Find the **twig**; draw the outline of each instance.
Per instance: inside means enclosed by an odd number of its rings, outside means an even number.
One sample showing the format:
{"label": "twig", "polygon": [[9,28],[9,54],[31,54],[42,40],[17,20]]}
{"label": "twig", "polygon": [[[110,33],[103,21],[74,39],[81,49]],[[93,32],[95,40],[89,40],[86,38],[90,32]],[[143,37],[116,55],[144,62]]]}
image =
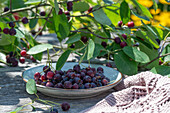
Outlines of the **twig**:
{"label": "twig", "polygon": [[12,0],[10,0],[10,12],[12,12]]}
{"label": "twig", "polygon": [[162,57],[164,57],[170,55],[170,53],[168,53],[157,57],[146,64],[145,64],[139,67],[144,67],[150,64],[156,60]]}
{"label": "twig", "polygon": [[38,35],[42,32],[46,25],[48,21],[48,19],[50,15],[52,12],[53,8],[52,7],[47,17],[46,21],[43,26],[42,29],[41,28],[37,34],[36,32],[36,36],[35,34],[34,39],[36,39]]}
{"label": "twig", "polygon": [[160,49],[158,56],[160,56],[161,52],[162,53],[164,46],[166,42],[166,40],[168,36],[170,33],[169,31],[168,34],[165,36],[164,41]]}

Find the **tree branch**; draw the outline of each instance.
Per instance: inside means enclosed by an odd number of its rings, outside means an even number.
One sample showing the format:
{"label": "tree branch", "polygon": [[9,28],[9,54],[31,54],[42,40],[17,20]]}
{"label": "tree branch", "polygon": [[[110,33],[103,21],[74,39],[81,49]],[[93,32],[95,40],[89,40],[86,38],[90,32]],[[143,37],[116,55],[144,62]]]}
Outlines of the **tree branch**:
{"label": "tree branch", "polygon": [[139,67],[144,67],[150,64],[156,60],[162,57],[164,57],[170,55],[170,53],[168,53],[157,57],[146,64],[145,64]]}

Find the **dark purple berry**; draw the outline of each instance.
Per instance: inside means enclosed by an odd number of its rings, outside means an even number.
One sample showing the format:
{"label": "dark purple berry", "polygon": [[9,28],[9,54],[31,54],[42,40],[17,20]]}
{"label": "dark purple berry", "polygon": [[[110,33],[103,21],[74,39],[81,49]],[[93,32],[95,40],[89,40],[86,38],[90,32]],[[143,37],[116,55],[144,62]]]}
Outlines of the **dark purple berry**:
{"label": "dark purple berry", "polygon": [[16,30],[13,28],[12,27],[9,31],[9,33],[11,36],[16,35]]}
{"label": "dark purple berry", "polygon": [[68,11],[63,12],[66,14],[64,15],[70,15],[70,12]]}
{"label": "dark purple berry", "polygon": [[83,79],[83,80],[86,84],[86,82],[91,82],[91,77],[89,76],[85,76]]}
{"label": "dark purple berry", "polygon": [[4,8],[4,12],[6,12],[10,10],[8,9],[10,8],[6,7]]}
{"label": "dark purple berry", "polygon": [[52,108],[50,111],[50,113],[58,113],[58,112],[57,108]]}
{"label": "dark purple berry", "polygon": [[88,70],[90,71],[87,71],[87,75],[91,76],[89,77],[94,77],[94,74],[92,70]]}
{"label": "dark purple berry", "polygon": [[97,85],[96,84],[92,82],[91,84],[91,88],[97,87]]}
{"label": "dark purple berry", "polygon": [[64,88],[67,89],[71,89],[72,87],[72,83],[69,81],[65,81],[64,84]]}
{"label": "dark purple berry", "polygon": [[47,87],[54,87],[54,84],[52,82],[48,81],[46,84]]}
{"label": "dark purple berry", "polygon": [[107,67],[111,67],[112,69],[112,64],[108,62],[106,64]]}
{"label": "dark purple berry", "polygon": [[122,21],[119,21],[118,24],[119,27],[121,27],[123,23]]}
{"label": "dark purple berry", "polygon": [[128,45],[127,44],[126,42],[121,42],[120,44],[121,48],[123,48]]}
{"label": "dark purple berry", "polygon": [[9,34],[9,28],[4,28],[3,31],[4,34]]}
{"label": "dark purple berry", "polygon": [[16,26],[15,25],[13,22],[9,22],[9,26],[12,28]]}
{"label": "dark purple berry", "polygon": [[73,44],[69,47],[71,48],[75,48],[75,44]]}
{"label": "dark purple berry", "polygon": [[18,65],[18,61],[16,60],[12,62],[12,66],[15,67],[19,66]]}
{"label": "dark purple berry", "polygon": [[159,65],[163,64],[163,63],[160,59],[159,61]]}
{"label": "dark purple berry", "polygon": [[43,69],[44,73],[48,73],[46,72],[51,71],[51,68],[48,66],[44,66]]}
{"label": "dark purple berry", "polygon": [[61,8],[59,8],[59,10],[58,15],[64,14],[63,13],[63,12]]}
{"label": "dark purple berry", "polygon": [[40,79],[41,75],[39,72],[36,72],[34,75],[34,79],[36,80]]}
{"label": "dark purple berry", "polygon": [[122,33],[122,37],[126,40],[127,39],[127,35],[123,34]]}
{"label": "dark purple berry", "polygon": [[46,83],[48,82],[44,81],[40,83],[42,84],[40,85],[46,86]]}
{"label": "dark purple berry", "polygon": [[34,35],[36,34],[36,31],[35,30],[31,30],[31,34]]}
{"label": "dark purple berry", "polygon": [[74,66],[73,69],[75,72],[79,72],[80,70],[80,64],[79,66],[78,64]]}
{"label": "dark purple berry", "polygon": [[114,39],[115,43],[120,44],[121,42],[120,38],[118,37],[117,37]]}
{"label": "dark purple berry", "polygon": [[109,83],[107,79],[104,79],[101,81],[104,86],[108,84]]}
{"label": "dark purple berry", "polygon": [[106,42],[102,42],[101,44],[105,49],[107,45],[107,43]]}
{"label": "dark purple berry", "polygon": [[63,88],[63,84],[62,83],[58,83],[53,87],[58,88]]}
{"label": "dark purple berry", "polygon": [[102,67],[98,67],[97,70],[97,72],[101,71],[103,73],[104,72]]}
{"label": "dark purple berry", "polygon": [[0,32],[2,32],[1,26],[0,28]]}
{"label": "dark purple berry", "polygon": [[55,74],[54,76],[54,80],[58,82],[60,82],[62,80],[62,76],[59,74]]}
{"label": "dark purple berry", "polygon": [[75,83],[72,85],[72,89],[79,89],[79,87],[77,83]]}
{"label": "dark purple berry", "polygon": [[88,89],[91,88],[91,83],[85,83],[84,87],[86,88],[84,89]]}
{"label": "dark purple berry", "polygon": [[34,81],[37,82],[35,83],[41,85],[42,81],[39,79]]}
{"label": "dark purple berry", "polygon": [[41,11],[40,14],[41,16],[45,16],[46,14],[46,12],[45,11]]}
{"label": "dark purple berry", "polygon": [[29,23],[28,22],[28,21],[27,17],[23,17],[22,19],[22,23],[25,24]]}
{"label": "dark purple berry", "polygon": [[52,71],[48,71],[47,74],[47,78],[49,79],[53,79],[54,75],[54,72]]}
{"label": "dark purple berry", "polygon": [[70,0],[68,3],[67,1],[67,9],[68,11],[72,11],[72,10],[73,6],[72,8],[73,4]]}
{"label": "dark purple berry", "polygon": [[82,36],[81,39],[84,43],[87,43],[88,39],[86,36]]}
{"label": "dark purple berry", "polygon": [[65,102],[61,104],[61,107],[63,111],[68,111],[70,107],[69,103]]}
{"label": "dark purple berry", "polygon": [[76,77],[72,80],[76,83],[80,83],[81,81],[82,80],[78,77]]}
{"label": "dark purple berry", "polygon": [[32,56],[30,56],[30,59],[33,61],[31,62],[36,62],[36,59]]}
{"label": "dark purple berry", "polygon": [[156,39],[157,42],[160,46],[160,40],[158,39]]}

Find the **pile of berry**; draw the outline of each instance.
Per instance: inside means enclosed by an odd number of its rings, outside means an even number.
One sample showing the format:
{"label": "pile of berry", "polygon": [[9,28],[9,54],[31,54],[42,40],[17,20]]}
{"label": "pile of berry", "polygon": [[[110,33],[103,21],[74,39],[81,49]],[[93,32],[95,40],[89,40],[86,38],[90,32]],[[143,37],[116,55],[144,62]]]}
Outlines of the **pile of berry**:
{"label": "pile of berry", "polygon": [[37,72],[34,74],[34,78],[36,82],[36,84],[43,85],[49,87],[61,88],[68,89],[85,89],[97,87],[103,86],[107,85],[110,81],[110,79],[106,77],[103,73],[104,71],[102,67],[98,67],[97,70],[94,68],[89,67],[81,69],[79,65],[74,65],[73,69],[68,69],[70,70],[64,71],[64,72],[60,70],[61,71],[52,71],[50,67],[48,66],[43,67],[43,72],[45,73],[41,75],[41,73]]}

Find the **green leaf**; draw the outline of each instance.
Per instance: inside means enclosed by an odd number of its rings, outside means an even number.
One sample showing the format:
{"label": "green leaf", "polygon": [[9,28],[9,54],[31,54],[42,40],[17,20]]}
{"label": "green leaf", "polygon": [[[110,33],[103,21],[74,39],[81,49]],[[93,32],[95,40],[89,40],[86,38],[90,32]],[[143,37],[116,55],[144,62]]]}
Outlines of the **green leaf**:
{"label": "green leaf", "polygon": [[164,0],[169,3],[170,3],[170,0]]}
{"label": "green leaf", "polygon": [[36,84],[34,79],[29,79],[26,84],[26,89],[27,93],[32,94],[36,94],[37,92]]}
{"label": "green leaf", "polygon": [[56,14],[58,14],[59,10],[59,6],[58,5],[57,0],[54,0],[54,2]]}
{"label": "green leaf", "polygon": [[71,50],[66,50],[60,57],[57,62],[56,66],[56,70],[61,70],[61,69],[67,60],[71,52]]}
{"label": "green leaf", "polygon": [[[12,0],[12,4],[11,2],[12,6],[12,9],[16,9],[26,7],[25,3],[24,5],[24,0]],[[11,0],[9,0],[7,1],[9,2]],[[7,3],[9,4],[11,3]]]}
{"label": "green leaf", "polygon": [[33,55],[34,58],[40,61],[42,60],[43,52]]}
{"label": "green leaf", "polygon": [[153,18],[151,14],[147,8],[137,2],[137,0],[132,0],[133,2],[136,6],[141,12],[142,14],[150,18]]}
{"label": "green leaf", "polygon": [[52,49],[53,47],[53,45],[49,44],[39,44],[41,45],[37,45],[31,48],[27,53],[28,54],[36,54],[46,51],[48,49]]}
{"label": "green leaf", "polygon": [[25,37],[27,41],[28,41],[31,46],[34,46],[34,38],[27,32],[25,32]]}
{"label": "green leaf", "polygon": [[151,0],[153,1],[153,6],[155,10],[156,11],[158,7],[157,2],[155,0]]}
{"label": "green leaf", "polygon": [[[140,51],[141,51],[148,55],[148,56],[150,60],[150,61],[154,59],[158,56],[158,51],[152,48],[153,49],[148,48],[148,47],[141,43],[139,45]],[[159,65],[159,59],[156,60],[147,66],[146,68],[150,69],[154,67]]]}
{"label": "green leaf", "polygon": [[[98,9],[95,11],[93,13],[95,20],[104,25],[111,25],[112,23],[105,13],[101,7],[100,9]],[[98,7],[99,7],[99,6],[98,5]]]}
{"label": "green leaf", "polygon": [[123,51],[119,52],[114,55],[114,60],[116,65],[118,69],[121,73],[129,75],[133,75],[137,73],[137,63],[135,61],[131,60],[130,59]]}
{"label": "green leaf", "polygon": [[10,36],[5,34],[1,34],[2,39],[0,41],[0,46],[1,46],[9,45],[14,42],[16,37],[14,36]]}
{"label": "green leaf", "polygon": [[27,0],[29,1],[25,2],[25,4],[30,5],[36,5],[40,3],[42,1],[43,2],[45,0]]}
{"label": "green leaf", "polygon": [[0,62],[6,63],[6,55],[0,52]]}
{"label": "green leaf", "polygon": [[80,40],[81,36],[80,34],[76,34],[74,35],[67,40],[66,43],[67,44],[76,42]]}
{"label": "green leaf", "polygon": [[125,25],[130,19],[130,9],[127,2],[125,1],[123,1],[120,6],[120,13],[121,19]]}
{"label": "green leaf", "polygon": [[[113,6],[109,6],[105,8],[104,7],[104,11],[109,19],[111,20],[112,24],[116,26],[119,21],[121,20],[119,6],[120,8],[120,4],[114,4]],[[114,6],[116,7],[113,7]]]}
{"label": "green leaf", "polygon": [[133,47],[127,46],[123,48],[124,53],[137,62],[144,63],[146,63],[150,61],[148,56],[143,52],[138,50],[139,49],[137,49]]}
{"label": "green leaf", "polygon": [[88,60],[93,57],[93,56],[95,45],[92,39],[90,39],[89,42],[88,47],[87,60]]}
{"label": "green leaf", "polygon": [[59,37],[59,41],[60,41],[65,38],[69,35],[70,29],[68,22],[68,20],[65,14],[64,13],[61,15],[56,15],[53,11],[53,18],[55,27],[55,31],[57,35],[58,39]]}
{"label": "green leaf", "polygon": [[100,54],[101,50],[106,49],[100,44],[96,44],[95,42],[95,47],[93,55],[93,59],[94,58],[96,57]]}
{"label": "green leaf", "polygon": [[103,0],[105,4],[114,4],[113,0]]}
{"label": "green leaf", "polygon": [[146,16],[141,16],[136,13],[132,10],[131,9],[132,14],[140,18],[145,20],[150,21],[150,19]]}
{"label": "green leaf", "polygon": [[[36,17],[35,19],[31,19],[29,22],[29,27],[32,29],[35,27],[38,21],[38,19]],[[36,15],[33,13],[32,16],[33,17]]]}
{"label": "green leaf", "polygon": [[159,74],[165,76],[170,75],[170,67],[168,66],[167,66],[159,65],[161,66],[153,67],[150,71],[156,74]]}
{"label": "green leaf", "polygon": [[14,110],[8,113],[16,113],[22,110],[23,108],[24,107],[19,107]]}
{"label": "green leaf", "polygon": [[15,36],[20,39],[20,38],[24,38],[25,37],[24,32],[20,29],[19,28],[15,28],[16,32],[17,32]]}
{"label": "green leaf", "polygon": [[88,3],[84,2],[77,2],[73,4],[73,11],[87,11],[89,8],[90,7]]}
{"label": "green leaf", "polygon": [[164,26],[160,24],[159,23],[160,26],[169,31],[170,31],[170,29],[169,28]]}

